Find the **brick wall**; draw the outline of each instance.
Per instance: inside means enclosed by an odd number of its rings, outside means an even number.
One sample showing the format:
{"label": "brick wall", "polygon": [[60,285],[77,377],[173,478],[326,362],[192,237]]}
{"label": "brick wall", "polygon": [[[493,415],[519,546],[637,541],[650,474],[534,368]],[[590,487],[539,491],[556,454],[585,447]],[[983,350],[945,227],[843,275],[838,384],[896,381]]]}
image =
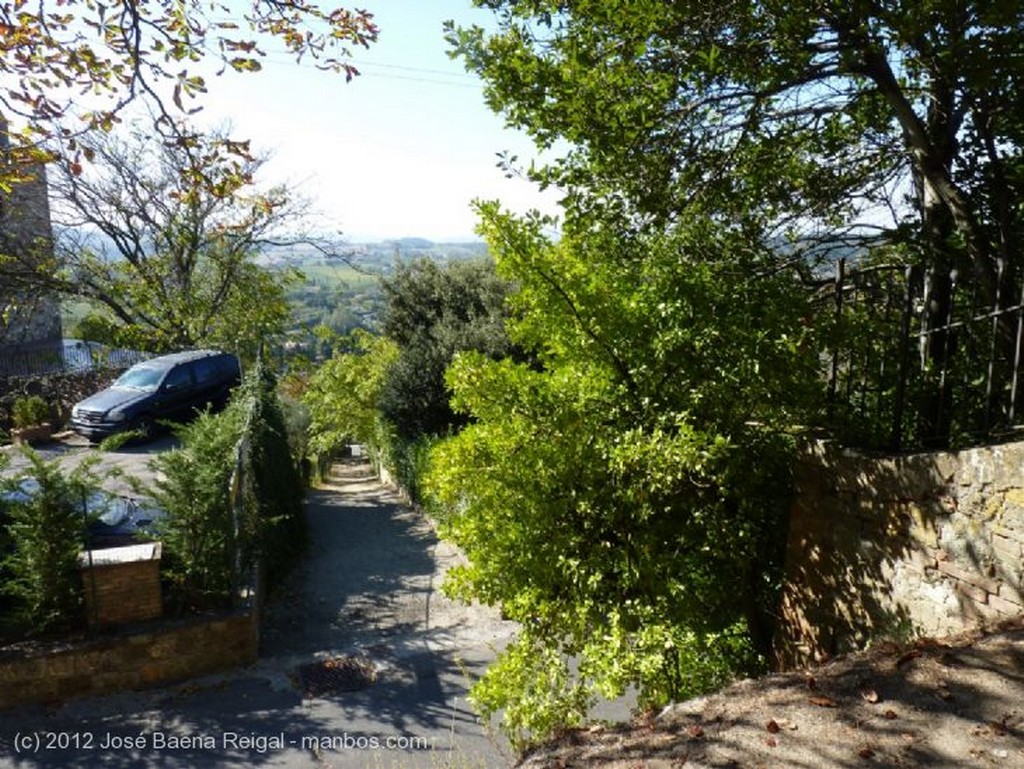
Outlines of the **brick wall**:
{"label": "brick wall", "polygon": [[159,618],[162,614],[162,597],[160,575],[161,542],[154,542],[93,551],[80,557],[87,615],[91,626],[104,626],[136,622]]}
{"label": "brick wall", "polygon": [[866,645],[873,638],[888,637],[904,640],[917,635],[939,636],[1024,615],[1024,442],[951,453],[925,454],[892,458],[872,458],[845,451],[825,442],[808,446],[798,462],[796,497],[791,515],[786,572],[776,647],[778,668],[790,668]]}
{"label": "brick wall", "polygon": [[58,650],[10,651],[0,656],[0,709],[31,703],[57,703],[73,697],[97,695],[155,686],[213,673],[254,662],[258,652],[258,613],[248,610],[220,617],[154,625],[150,629],[127,633]]}

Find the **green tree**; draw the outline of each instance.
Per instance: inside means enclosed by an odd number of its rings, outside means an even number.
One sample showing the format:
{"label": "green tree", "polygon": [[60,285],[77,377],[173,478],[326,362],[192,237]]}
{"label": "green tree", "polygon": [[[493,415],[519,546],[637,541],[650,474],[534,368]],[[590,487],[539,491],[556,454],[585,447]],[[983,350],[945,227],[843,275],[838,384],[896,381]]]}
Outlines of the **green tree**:
{"label": "green tree", "polygon": [[259,564],[264,565],[270,583],[279,579],[306,545],[302,501],[304,488],[296,457],[289,439],[275,378],[259,356],[225,410],[219,413],[202,412],[196,420],[176,430],[182,446],[158,456],[153,463],[159,475],[152,489],[139,489],[167,513],[161,521],[159,534],[165,546],[164,572],[171,586],[172,601],[177,612],[234,606]]}
{"label": "green tree", "polygon": [[[629,217],[631,227],[664,226],[685,219],[694,208],[727,222],[750,220],[778,245],[790,243],[790,253],[808,281],[816,283],[813,264],[881,243],[903,243],[902,258],[924,269],[928,294],[923,303],[924,369],[939,367],[955,353],[956,338],[944,330],[958,273],[960,302],[1006,307],[1016,304],[1024,274],[1024,209],[1014,203],[1024,193],[1022,114],[1024,11],[1020,5],[958,0],[878,3],[826,0],[669,3],[647,0],[577,2],[480,0],[475,4],[495,9],[498,30],[448,28],[455,53],[485,79],[488,104],[547,148],[562,140],[570,149],[563,159],[529,173],[538,181],[565,189],[566,220],[584,220],[609,209]],[[921,404],[922,429],[929,434],[948,434],[948,382],[935,381]],[[999,339],[1004,359],[1015,359],[1015,330],[1003,322]]]}
{"label": "green tree", "polygon": [[46,289],[89,300],[105,311],[91,322],[93,329],[116,342],[158,352],[206,345],[221,346],[242,352],[251,360],[261,341],[282,331],[289,314],[284,289],[292,274],[286,270],[271,271],[255,261],[264,245],[296,239],[284,233],[300,224],[302,205],[287,188],[259,189],[253,181],[263,161],[238,157],[221,163],[213,146],[227,137],[223,130],[202,141],[201,173],[196,170],[196,158],[173,145],[164,145],[154,154],[150,138],[138,131],[127,139],[104,135],[95,140],[80,140],[79,145],[91,151],[92,164],[80,174],[58,165],[50,174],[54,221],[59,233],[54,261],[11,255],[4,266],[6,279],[26,291]]}
{"label": "green tree", "polygon": [[243,557],[252,551],[250,532],[245,528],[233,505],[231,482],[236,466],[238,444],[241,437],[244,414],[234,399],[229,409],[219,413],[203,412],[192,422],[176,429],[181,446],[159,455],[152,462],[158,474],[152,488],[143,490],[166,515],[160,522],[159,535],[164,545],[163,574],[170,584],[172,609],[178,613],[232,606],[243,578]]}
{"label": "green tree", "polygon": [[[55,140],[74,154],[80,134],[94,130],[110,131],[128,106],[142,100],[151,106],[155,135],[187,149],[199,137],[176,119],[200,107],[210,72],[259,72],[262,60],[278,45],[298,60],[312,59],[319,68],[338,71],[350,79],[358,73],[350,61],[350,47],[365,47],[376,40],[377,30],[371,13],[303,1],[253,0],[240,4],[194,0],[158,0],[110,4],[73,0],[28,4],[20,0],[0,2],[0,80],[0,110],[24,125],[11,135],[19,161],[0,169],[0,190],[20,181],[29,161],[50,158]],[[217,146],[221,158],[245,149],[245,142],[233,140]],[[89,159],[87,151],[69,161],[76,166]]]}
{"label": "green tree", "polygon": [[383,333],[397,345],[398,356],[389,371],[381,396],[380,407],[383,415],[405,440],[427,435],[440,435],[463,425],[464,418],[454,413],[449,404],[449,395],[444,380],[444,372],[458,351],[477,350],[495,358],[506,357],[514,352],[505,332],[505,298],[510,286],[497,275],[491,260],[456,261],[442,266],[428,259],[421,259],[408,264],[400,264],[393,276],[381,281],[385,304],[381,322]]}
{"label": "green tree", "polygon": [[246,516],[253,521],[254,556],[262,559],[269,584],[273,585],[283,576],[303,551],[307,543],[306,523],[303,510],[304,483],[300,467],[305,458],[299,454],[299,448],[291,443],[283,405],[278,393],[277,379],[260,356],[237,397],[242,401],[245,415],[238,457],[242,475],[240,494]]}
{"label": "green tree", "polygon": [[337,339],[335,354],[314,372],[302,397],[310,412],[310,450],[316,455],[328,457],[348,443],[357,442],[376,447],[380,420],[380,398],[388,373],[399,353],[392,340],[358,329],[348,337]]}
{"label": "green tree", "polygon": [[503,713],[506,727],[520,742],[582,717],[594,695],[614,696],[633,683],[649,706],[700,692],[741,671],[755,670],[768,650],[783,547],[791,445],[786,433],[814,401],[817,361],[806,324],[806,294],[791,273],[777,271],[775,253],[752,247],[743,230],[731,231],[713,220],[691,221],[666,233],[641,235],[613,226],[564,231],[556,244],[542,236],[540,222],[516,219],[485,205],[483,225],[501,274],[516,283],[510,333],[535,359],[526,363],[460,354],[447,375],[456,407],[472,418],[464,430],[433,452],[428,487],[444,532],[467,553],[469,564],[453,570],[448,585],[458,597],[495,604],[523,626],[516,641],[473,692],[486,714]]}
{"label": "green tree", "polygon": [[[695,198],[710,199],[712,210],[758,216],[770,226],[806,234],[816,224],[833,238],[869,207],[892,205],[920,233],[945,218],[946,236],[955,232],[981,285],[991,292],[997,287],[996,260],[1000,254],[1019,266],[1020,211],[1005,203],[1017,197],[1021,186],[1020,56],[1024,11],[1016,5],[944,0],[929,3],[801,2],[671,3],[642,0],[573,3],[531,2],[476,2],[498,10],[498,31],[450,30],[456,53],[486,79],[488,104],[547,146],[562,138],[574,147],[568,158],[540,174],[573,190],[624,192],[630,210],[666,219]],[[899,200],[907,194],[914,200],[909,210]]]}

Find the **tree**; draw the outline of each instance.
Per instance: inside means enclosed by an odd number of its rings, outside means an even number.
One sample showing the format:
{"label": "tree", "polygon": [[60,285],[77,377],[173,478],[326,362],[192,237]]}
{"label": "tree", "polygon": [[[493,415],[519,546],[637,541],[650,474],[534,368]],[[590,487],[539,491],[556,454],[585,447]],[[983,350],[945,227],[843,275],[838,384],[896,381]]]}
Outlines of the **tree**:
{"label": "tree", "polygon": [[464,430],[434,451],[427,486],[445,534],[465,550],[469,563],[453,570],[447,587],[461,598],[499,605],[523,629],[472,694],[487,715],[501,712],[515,740],[534,738],[583,715],[596,693],[614,697],[632,683],[650,707],[704,691],[739,671],[755,671],[768,650],[783,549],[791,444],[787,432],[815,402],[817,361],[806,324],[807,296],[791,273],[774,270],[776,256],[710,219],[689,222],[664,233],[633,234],[623,225],[564,230],[557,244],[542,236],[540,222],[516,219],[490,205],[482,207],[483,227],[503,277],[515,282],[510,337],[534,357],[527,363],[462,353],[447,374],[455,407],[471,418]]}
{"label": "tree", "polygon": [[[130,104],[144,100],[153,108],[155,133],[187,150],[198,140],[197,134],[178,122],[178,118],[199,108],[210,72],[259,72],[270,42],[278,44],[298,60],[311,58],[319,68],[339,71],[349,79],[358,73],[349,60],[351,46],[365,47],[376,40],[377,29],[369,12],[320,5],[306,0],[250,0],[241,6],[220,2],[156,0],[112,5],[86,0],[29,4],[21,0],[0,3],[0,71],[4,84],[0,91],[0,112],[23,123],[23,129],[11,133],[21,162],[0,171],[0,189],[20,181],[20,169],[35,161],[52,158],[52,141],[63,141],[66,150],[74,154],[78,135],[95,130],[110,131]],[[216,147],[221,156],[246,149],[244,142],[232,139]]]}
{"label": "tree", "polygon": [[242,570],[252,563],[246,559],[252,552],[252,532],[234,506],[232,485],[245,415],[237,398],[220,413],[203,412],[193,421],[175,429],[181,446],[157,456],[152,464],[159,473],[151,488],[140,488],[165,514],[159,523],[158,534],[165,548],[162,570],[169,585],[170,600],[176,613],[231,607],[238,599],[245,575]]}
{"label": "tree", "polygon": [[389,371],[380,399],[381,412],[403,438],[412,439],[426,435],[441,435],[462,425],[465,421],[451,409],[443,374],[458,351],[478,350],[494,358],[504,357],[514,352],[503,327],[506,315],[504,301],[510,285],[496,274],[493,263],[488,260],[458,261],[442,266],[426,258],[400,265],[394,275],[381,282],[385,303],[382,320],[382,332],[397,345],[398,355]]}
{"label": "tree", "polygon": [[289,237],[280,233],[300,221],[302,207],[287,188],[258,189],[253,180],[263,161],[239,157],[221,162],[214,147],[227,135],[223,130],[205,139],[201,177],[194,172],[193,158],[172,144],[161,144],[154,159],[150,138],[138,130],[126,140],[108,134],[78,141],[93,161],[84,173],[64,163],[52,166],[53,217],[58,233],[55,260],[13,254],[4,261],[5,277],[26,292],[42,289],[87,299],[106,310],[111,341],[157,351],[216,344],[254,354],[259,341],[281,331],[289,314],[283,291],[289,271],[270,272],[255,261],[262,247]]}
{"label": "tree", "polygon": [[[546,147],[564,139],[572,149],[563,160],[531,173],[541,182],[566,189],[566,219],[585,218],[606,208],[624,212],[634,227],[661,226],[684,219],[696,208],[727,221],[754,220],[777,245],[789,241],[794,262],[813,283],[815,261],[882,242],[904,243],[903,257],[927,275],[922,326],[926,369],[951,356],[956,341],[945,329],[956,276],[987,307],[1016,304],[1024,268],[1022,208],[1014,203],[1024,190],[1020,109],[1024,65],[1018,53],[1024,43],[1024,10],[1019,5],[957,0],[882,3],[827,0],[663,3],[652,0],[564,3],[542,0],[509,2],[478,1],[497,13],[498,32],[449,27],[454,50],[487,81],[487,102]],[[923,421],[940,422],[945,384],[924,401]],[[1000,340],[1008,360],[1015,359],[1015,330],[1003,326]]]}
{"label": "tree", "polygon": [[372,448],[376,446],[380,414],[380,398],[388,373],[398,354],[397,348],[391,340],[357,329],[346,339],[338,339],[335,354],[312,374],[302,398],[310,412],[310,448],[315,454],[328,457],[349,442],[367,443]]}
{"label": "tree", "polygon": [[[536,0],[527,3],[477,2],[500,10],[498,34],[448,28],[457,53],[486,79],[488,103],[545,145],[564,138],[575,147],[567,159],[541,175],[571,189],[625,191],[630,211],[666,219],[692,198],[710,198],[714,211],[756,213],[772,226],[804,231],[815,222],[833,233],[873,205],[896,206],[895,213],[931,224],[936,217],[947,218],[984,287],[995,290],[998,247],[1011,248],[1020,215],[1004,205],[1020,184],[1021,122],[1018,116],[1021,63],[1017,53],[1024,30],[1024,10],[1016,6],[949,0],[920,3],[740,2],[723,9],[718,3],[601,2],[565,4]],[[912,194],[913,209],[900,206],[899,194]]]}

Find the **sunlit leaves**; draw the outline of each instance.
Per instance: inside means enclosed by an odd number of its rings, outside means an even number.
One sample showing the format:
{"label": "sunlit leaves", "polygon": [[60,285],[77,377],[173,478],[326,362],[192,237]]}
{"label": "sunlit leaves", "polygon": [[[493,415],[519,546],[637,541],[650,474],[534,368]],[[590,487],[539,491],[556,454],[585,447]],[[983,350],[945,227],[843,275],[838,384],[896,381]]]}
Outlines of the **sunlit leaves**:
{"label": "sunlit leaves", "polygon": [[[18,0],[0,1],[0,110],[11,119],[20,118],[30,130],[14,138],[26,144],[54,134],[53,122],[60,120],[78,131],[96,129],[109,131],[126,105],[139,98],[152,102],[161,133],[174,135],[173,124],[178,115],[200,109],[205,87],[202,73],[212,71],[258,72],[272,45],[280,45],[296,59],[310,59],[320,68],[338,71],[350,79],[356,71],[349,61],[351,47],[366,47],[376,40],[377,28],[369,11],[329,7],[305,1],[255,0],[234,4],[196,0],[143,0],[131,3],[73,2],[45,0],[33,6]],[[75,114],[78,103],[88,103],[87,114]]]}
{"label": "sunlit leaves", "polygon": [[303,399],[310,412],[311,449],[313,453],[328,456],[349,442],[373,443],[379,419],[379,401],[388,373],[398,356],[398,348],[391,340],[357,329],[348,339],[336,339],[336,350],[332,358],[320,366],[310,380]]}
{"label": "sunlit leaves", "polygon": [[18,266],[33,271],[20,280],[27,290],[51,289],[86,299],[106,310],[117,343],[157,352],[201,345],[224,347],[249,358],[263,341],[279,333],[289,312],[283,290],[291,275],[286,271],[270,272],[256,262],[259,245],[272,232],[298,219],[287,189],[256,189],[251,178],[261,162],[250,156],[248,146],[216,132],[209,137],[184,144],[158,143],[155,153],[147,135],[135,135],[123,140],[103,134],[68,139],[69,155],[51,166],[52,218],[62,234],[56,245],[61,267],[22,260]]}
{"label": "sunlit leaves", "polygon": [[[760,577],[778,566],[778,530],[786,489],[787,428],[814,402],[816,362],[802,319],[807,299],[789,272],[772,270],[776,258],[747,233],[695,219],[663,233],[633,233],[614,219],[592,218],[586,230],[565,229],[556,243],[544,237],[537,222],[507,215],[493,205],[483,205],[483,227],[503,275],[515,284],[509,326],[511,337],[536,357],[525,363],[462,353],[447,373],[454,406],[473,417],[463,432],[433,450],[429,488],[444,532],[466,552],[469,563],[452,570],[447,587],[457,597],[501,605],[506,615],[523,623],[522,637],[474,693],[486,712],[503,714],[506,729],[518,740],[573,720],[595,693],[614,697],[633,684],[646,704],[656,705],[715,686],[736,670],[751,669],[766,640],[751,629],[768,602]],[[539,688],[525,683],[533,668],[523,649],[550,661],[552,679]]]}

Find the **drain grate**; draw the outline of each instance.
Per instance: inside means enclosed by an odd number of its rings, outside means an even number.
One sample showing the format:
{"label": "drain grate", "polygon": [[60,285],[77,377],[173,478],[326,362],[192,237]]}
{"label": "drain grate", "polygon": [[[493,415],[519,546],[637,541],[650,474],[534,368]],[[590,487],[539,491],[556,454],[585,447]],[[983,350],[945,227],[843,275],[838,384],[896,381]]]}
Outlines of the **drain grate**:
{"label": "drain grate", "polygon": [[367,688],[376,681],[377,673],[376,668],[368,658],[362,656],[344,655],[325,659],[298,667],[293,673],[293,680],[306,697],[317,697],[332,693],[357,691]]}

